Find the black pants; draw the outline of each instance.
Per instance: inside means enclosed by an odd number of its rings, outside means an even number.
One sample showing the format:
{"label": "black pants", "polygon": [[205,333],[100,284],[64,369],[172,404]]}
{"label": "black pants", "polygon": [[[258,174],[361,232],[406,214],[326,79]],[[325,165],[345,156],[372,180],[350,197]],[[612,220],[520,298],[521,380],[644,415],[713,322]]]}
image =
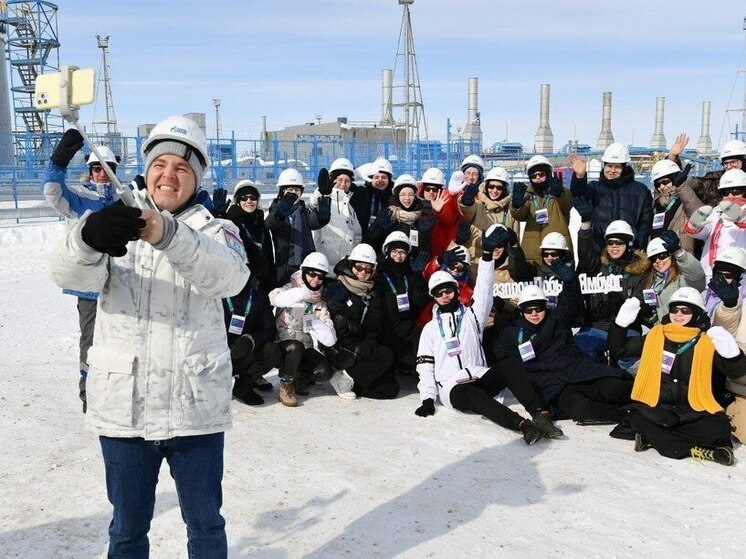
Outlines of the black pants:
{"label": "black pants", "polygon": [[270,342],[258,348],[251,354],[239,359],[232,359],[233,373],[238,376],[241,381],[249,382],[253,382],[261,377],[275,367],[279,367],[282,361],[282,351],[278,343]]}
{"label": "black pants", "polygon": [[355,380],[353,390],[358,396],[376,399],[395,399],[399,392],[399,386],[396,380],[392,369],[395,359],[394,352],[387,347],[373,342],[361,342],[354,365],[345,371]]}
{"label": "black pants", "polygon": [[730,436],[730,424],[727,416],[723,413],[704,416],[689,422],[682,423],[669,427],[664,427],[647,418],[638,410],[632,410],[628,416],[628,420],[633,429],[641,434],[663,456],[676,459],[688,457],[692,447],[699,446],[713,447],[718,446],[732,447]]}
{"label": "black pants", "polygon": [[523,418],[518,414],[494,399],[504,388],[508,388],[529,413],[534,414],[540,412],[542,408],[538,395],[529,382],[521,365],[513,360],[503,360],[499,366],[492,366],[480,379],[475,382],[456,385],[450,392],[450,401],[454,408],[460,411],[470,411],[481,414],[490,420],[506,428],[513,430],[518,430]]}
{"label": "black pants", "polygon": [[557,403],[561,411],[575,421],[604,421],[612,423],[619,423],[626,415],[622,407],[630,402],[630,398],[632,387],[632,380],[615,377],[603,377],[597,379],[580,383],[568,384],[559,395]]}
{"label": "black pants", "polygon": [[296,373],[306,374],[315,380],[327,380],[331,375],[331,367],[327,360],[317,351],[312,348],[305,348],[302,342],[295,340],[286,340],[279,343],[282,353],[282,359],[279,368],[279,377],[282,382],[291,382]]}
{"label": "black pants", "polygon": [[79,316],[80,337],[79,340],[79,352],[80,370],[87,372],[88,368],[87,353],[92,344],[97,310],[97,301],[84,298],[78,297],[77,308]]}

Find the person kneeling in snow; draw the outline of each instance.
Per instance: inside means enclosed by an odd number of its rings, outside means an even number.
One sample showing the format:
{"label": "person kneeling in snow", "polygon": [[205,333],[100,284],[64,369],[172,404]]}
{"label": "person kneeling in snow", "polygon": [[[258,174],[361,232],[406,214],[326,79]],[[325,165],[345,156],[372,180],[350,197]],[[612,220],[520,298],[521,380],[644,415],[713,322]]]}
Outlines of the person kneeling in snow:
{"label": "person kneeling in snow", "polygon": [[[420,418],[435,414],[434,398],[439,397],[444,405],[463,411],[473,411],[506,428],[522,432],[526,444],[532,444],[545,435],[551,438],[562,436],[562,431],[555,426],[542,408],[539,398],[525,377],[497,367],[488,368],[481,345],[482,333],[491,309],[493,300],[492,292],[494,267],[493,250],[504,241],[499,237],[506,234],[505,229],[493,224],[482,236],[483,255],[480,262],[472,307],[466,307],[459,302],[457,280],[446,271],[435,272],[429,280],[428,289],[436,304],[433,310],[433,319],[426,324],[421,335],[418,349],[417,368],[420,379],[418,387],[422,404],[415,412]],[[506,386],[533,417],[527,420],[494,399]]]}
{"label": "person kneeling in snow", "polygon": [[684,286],[674,293],[669,302],[669,313],[643,337],[626,338],[626,328],[635,321],[640,308],[639,300],[631,297],[623,304],[609,333],[610,351],[619,356],[642,356],[632,392],[632,401],[627,421],[635,433],[635,451],[642,451],[652,447],[664,456],[678,459],[690,456],[696,459],[710,460],[726,465],[733,465],[734,459],[730,437],[731,427],[728,418],[713,393],[714,375],[724,374],[732,378],[742,377],[746,372],[746,358],[731,334],[720,326],[710,327],[703,299],[697,290]]}

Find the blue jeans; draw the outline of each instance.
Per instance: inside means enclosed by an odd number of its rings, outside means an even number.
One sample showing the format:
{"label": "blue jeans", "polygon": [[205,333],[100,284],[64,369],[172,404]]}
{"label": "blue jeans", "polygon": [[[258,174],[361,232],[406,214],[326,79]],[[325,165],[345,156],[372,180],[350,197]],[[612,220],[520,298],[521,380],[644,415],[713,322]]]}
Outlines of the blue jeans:
{"label": "blue jeans", "polygon": [[[579,349],[592,360],[601,363],[606,363],[605,353],[608,348],[608,332],[599,328],[585,327],[581,327],[574,337],[574,342]],[[617,361],[620,368],[627,370],[634,365],[637,359],[633,358],[624,358]],[[627,332],[627,337],[640,336],[638,332],[628,329]]]}
{"label": "blue jeans", "polygon": [[100,441],[105,467],[108,499],[113,506],[113,517],[109,527],[109,558],[147,558],[149,554],[148,533],[153,515],[159,470],[164,457],[169,465],[171,475],[174,479],[183,519],[187,527],[187,544],[188,556],[195,559],[227,557],[227,542],[224,519],[221,515],[224,433],[183,437],[160,441],[146,441],[142,438],[113,438],[101,436]]}

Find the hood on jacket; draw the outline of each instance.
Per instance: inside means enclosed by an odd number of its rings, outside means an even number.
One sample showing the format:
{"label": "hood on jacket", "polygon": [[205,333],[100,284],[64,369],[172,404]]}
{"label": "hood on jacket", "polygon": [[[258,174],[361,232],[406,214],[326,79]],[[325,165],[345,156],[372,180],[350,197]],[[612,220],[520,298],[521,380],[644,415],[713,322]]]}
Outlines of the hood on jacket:
{"label": "hood on jacket", "polygon": [[[645,252],[639,249],[634,249],[630,254],[629,249],[625,256],[629,255],[628,262],[624,268],[624,273],[637,276],[644,276],[649,272],[652,266]],[[613,262],[609,257],[604,247],[601,253],[600,259],[603,266],[605,267]]]}

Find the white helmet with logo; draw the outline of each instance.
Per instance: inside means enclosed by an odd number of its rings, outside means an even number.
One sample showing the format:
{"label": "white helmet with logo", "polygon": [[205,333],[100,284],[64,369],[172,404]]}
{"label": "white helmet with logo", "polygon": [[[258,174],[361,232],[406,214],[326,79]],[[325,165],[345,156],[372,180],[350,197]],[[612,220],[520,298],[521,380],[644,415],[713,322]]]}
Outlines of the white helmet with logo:
{"label": "white helmet with logo", "polygon": [[389,246],[393,243],[402,243],[406,244],[408,253],[411,249],[411,245],[410,240],[408,235],[401,231],[392,231],[385,239],[382,247],[382,251],[384,255],[388,255],[389,250]]}
{"label": "white helmet with logo", "polygon": [[550,173],[553,168],[550,162],[545,156],[541,155],[533,155],[527,162],[526,167],[526,171],[530,174],[532,168],[540,165],[544,165],[550,167]]}
{"label": "white helmet with logo", "polygon": [[330,274],[330,266],[327,258],[322,252],[312,252],[305,257],[301,264],[301,270],[314,270],[323,272],[326,274]]}
{"label": "white helmet with logo", "polygon": [[368,177],[372,177],[374,175],[378,173],[384,173],[388,175],[390,179],[393,177],[393,168],[391,164],[386,158],[380,157],[370,164],[372,166],[367,169]]}
{"label": "white helmet with logo", "polygon": [[541,302],[545,303],[547,302],[547,298],[542,288],[532,284],[524,287],[519,296],[518,301],[518,306],[521,307],[527,306],[531,303]]}
{"label": "white helmet with logo", "polygon": [[203,132],[197,123],[187,117],[181,116],[171,116],[160,122],[152,129],[150,134],[147,139],[143,142],[142,148],[145,155],[156,143],[167,140],[171,140],[180,142],[192,148],[198,155],[201,164],[204,170],[208,168],[209,160],[207,145],[207,141]]}
{"label": "white helmet with logo", "polygon": [[733,188],[742,187],[746,186],[746,172],[740,169],[731,169],[724,172],[720,179],[718,186],[718,189]]}
{"label": "white helmet with logo", "polygon": [[361,243],[354,247],[348,257],[348,260],[358,262],[363,262],[371,264],[375,267],[377,260],[375,250],[369,244]]}
{"label": "white helmet with logo", "polygon": [[727,141],[723,147],[720,155],[721,161],[727,158],[740,157],[746,157],[746,143],[740,140],[735,139],[733,140]]}
{"label": "white helmet with logo", "polygon": [[678,303],[684,303],[695,306],[704,311],[706,310],[704,300],[699,291],[691,287],[682,287],[674,292],[669,301],[669,306]]}
{"label": "white helmet with logo", "polygon": [[718,252],[718,255],[715,259],[715,263],[721,262],[730,264],[738,267],[745,271],[746,271],[746,251],[739,247],[729,247]]}
{"label": "white helmet with logo", "polygon": [[604,238],[615,237],[623,237],[625,236],[631,238],[629,239],[634,241],[635,235],[630,225],[626,221],[622,220],[615,220],[610,223],[607,227],[605,231]]}
{"label": "white helmet with logo", "polygon": [[434,292],[437,288],[441,288],[450,285],[457,289],[458,289],[458,281],[449,273],[446,271],[440,270],[433,273],[428,282],[428,291],[431,296],[434,296]]}
{"label": "white helmet with logo", "polygon": [[651,177],[654,182],[664,177],[678,174],[680,170],[679,166],[673,161],[667,158],[665,158],[655,163],[652,168],[651,173]]}
{"label": "white helmet with logo", "polygon": [[403,174],[398,176],[394,183],[392,191],[393,196],[397,197],[402,188],[409,187],[413,189],[416,194],[418,188],[416,179],[412,175],[408,174]]}
{"label": "white helmet with logo", "polygon": [[443,172],[439,168],[433,167],[428,169],[423,173],[421,181],[419,181],[425,184],[435,185],[443,187],[445,184],[445,177]]}
{"label": "white helmet with logo", "polygon": [[558,232],[550,232],[543,238],[539,247],[542,250],[556,250],[569,251],[569,247],[565,236]]}
{"label": "white helmet with logo", "polygon": [[460,169],[462,171],[467,167],[473,165],[479,167],[483,172],[485,168],[485,162],[480,156],[476,155],[469,155],[464,158],[461,164]]}
{"label": "white helmet with logo", "polygon": [[[115,156],[113,152],[109,147],[102,145],[96,146],[97,151],[101,154],[105,162],[111,166],[116,167],[120,160]],[[97,163],[101,163],[99,159],[94,152],[91,152],[87,160],[87,165],[92,166]]]}
{"label": "white helmet with logo", "polygon": [[349,159],[343,158],[338,158],[333,161],[330,167],[329,172],[332,176],[343,173],[351,177],[351,180],[355,175],[355,170],[352,164]]}
{"label": "white helmet with logo", "polygon": [[277,186],[280,190],[286,187],[296,187],[303,190],[304,186],[303,177],[297,169],[293,168],[289,168],[282,171],[279,176],[277,182]]}
{"label": "white helmet with logo", "polygon": [[626,164],[630,162],[631,160],[629,151],[627,147],[620,143],[611,143],[605,150],[602,156],[602,162],[607,163]]}
{"label": "white helmet with logo", "polygon": [[236,184],[234,188],[233,195],[234,202],[238,194],[242,189],[248,188],[252,188],[256,190],[259,195],[259,187],[254,181],[247,179],[243,179]]}
{"label": "white helmet with logo", "polygon": [[486,183],[493,180],[501,181],[507,185],[509,182],[509,177],[508,173],[506,169],[498,166],[493,168],[489,170],[484,179],[485,184]]}
{"label": "white helmet with logo", "polygon": [[664,242],[659,238],[653,238],[648,244],[646,249],[646,253],[649,259],[653,257],[660,254],[667,253],[668,251],[665,246]]}

